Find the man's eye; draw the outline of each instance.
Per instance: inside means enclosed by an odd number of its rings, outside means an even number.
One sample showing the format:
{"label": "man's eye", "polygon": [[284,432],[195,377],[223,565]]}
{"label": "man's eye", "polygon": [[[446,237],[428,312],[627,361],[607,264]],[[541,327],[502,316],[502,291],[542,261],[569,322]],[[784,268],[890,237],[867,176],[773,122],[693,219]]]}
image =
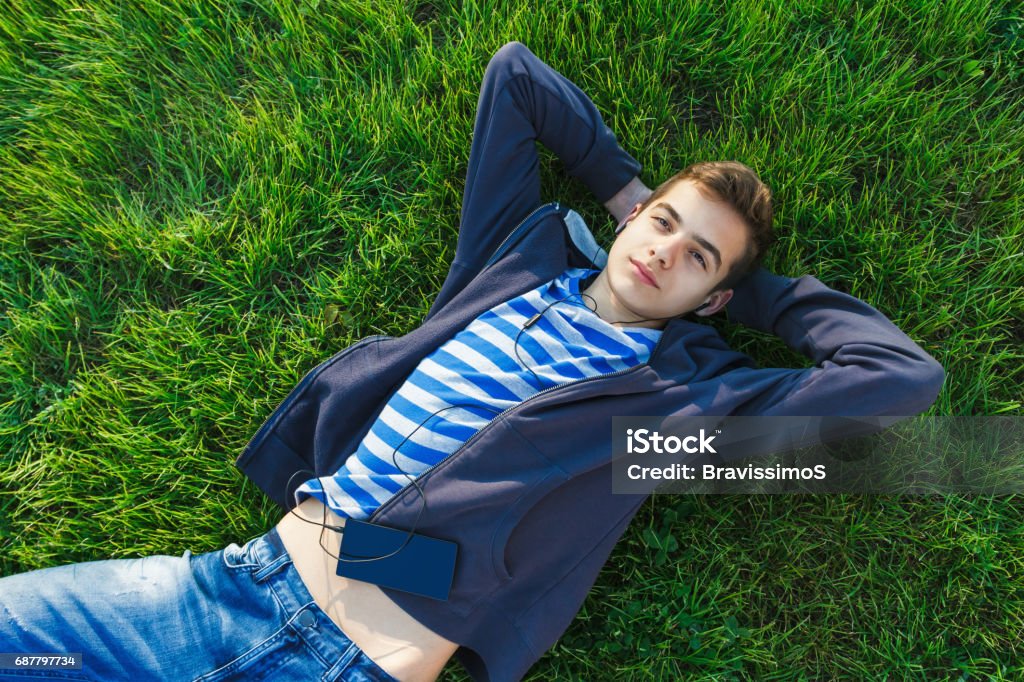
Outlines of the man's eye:
{"label": "man's eye", "polygon": [[655,217],[655,219],[663,228],[668,229],[670,226],[668,222],[663,218],[659,217]]}

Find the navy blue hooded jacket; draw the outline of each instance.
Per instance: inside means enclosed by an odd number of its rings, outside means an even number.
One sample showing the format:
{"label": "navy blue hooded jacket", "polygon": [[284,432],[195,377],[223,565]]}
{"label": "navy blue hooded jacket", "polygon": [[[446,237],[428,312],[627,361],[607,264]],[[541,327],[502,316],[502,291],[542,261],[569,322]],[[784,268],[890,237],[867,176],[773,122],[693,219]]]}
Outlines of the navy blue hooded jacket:
{"label": "navy blue hooded jacket", "polygon": [[[384,593],[420,622],[461,647],[456,654],[475,680],[519,680],[568,627],[613,548],[646,496],[611,494],[611,421],[613,416],[908,416],[928,409],[944,381],[941,366],[875,309],[810,277],[786,278],[760,270],[737,286],[727,309],[731,320],[776,335],[815,364],[807,369],[757,368],[751,358],[729,348],[713,327],[679,318],[668,323],[647,364],[542,391],[496,417],[457,450],[416,479],[427,499],[416,531],[459,544],[459,557],[449,600],[444,602],[386,589]],[[509,232],[487,221],[464,219],[481,213],[464,202],[464,216],[455,257],[441,291],[422,325],[402,337],[367,337],[311,370],[258,431],[238,459],[237,466],[282,508],[291,509],[301,470],[332,475],[355,450],[391,396],[419,362],[484,311],[552,279],[570,267],[603,267],[606,257],[578,215],[556,204],[541,206]],[[515,108],[512,122],[556,152],[568,169],[604,203],[636,175],[640,165],[622,150],[586,96],[516,42],[496,54],[482,90],[469,176],[500,186],[506,169],[489,167],[478,149],[497,150],[513,138],[511,131],[481,125]],[[419,491],[410,484],[380,507],[369,520],[392,528],[410,529],[424,505]],[[487,193],[476,190],[471,200],[487,209]]]}
{"label": "navy blue hooded jacket", "polygon": [[[476,680],[518,680],[569,626],[609,554],[646,496],[611,494],[611,420],[613,416],[838,415],[914,415],[930,407],[944,381],[942,367],[875,309],[852,297],[828,288],[813,277],[785,278],[760,270],[738,286],[728,308],[730,319],[780,336],[788,345],[812,359],[816,367],[804,369],[758,369],[748,356],[731,350],[712,327],[680,319],[669,322],[648,363],[615,374],[589,378],[541,392],[499,416],[417,480],[428,499],[416,531],[459,543],[459,559],[449,601],[445,602],[385,589],[389,597],[423,624],[462,647],[456,653]],[[264,424],[238,459],[239,468],[283,508],[295,506],[287,482],[299,469],[314,470],[318,476],[333,474],[356,448],[391,395],[420,360],[489,308],[546,282],[572,266],[603,266],[602,251],[594,264],[595,244],[575,214],[551,203],[528,217],[477,272],[462,267],[449,279],[424,324],[406,336],[365,338],[311,370]],[[370,521],[395,528],[411,528],[422,504],[419,491],[409,484],[374,513]]]}

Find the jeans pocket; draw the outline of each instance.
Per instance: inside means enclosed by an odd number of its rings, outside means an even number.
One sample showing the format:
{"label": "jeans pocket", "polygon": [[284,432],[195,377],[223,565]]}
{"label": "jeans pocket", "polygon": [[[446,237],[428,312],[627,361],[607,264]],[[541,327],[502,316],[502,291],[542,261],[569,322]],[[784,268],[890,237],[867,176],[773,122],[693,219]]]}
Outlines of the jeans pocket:
{"label": "jeans pocket", "polygon": [[255,544],[261,537],[257,537],[250,540],[240,547],[237,543],[231,543],[222,550],[222,558],[225,565],[231,569],[244,570],[253,570],[260,567],[255,550]]}

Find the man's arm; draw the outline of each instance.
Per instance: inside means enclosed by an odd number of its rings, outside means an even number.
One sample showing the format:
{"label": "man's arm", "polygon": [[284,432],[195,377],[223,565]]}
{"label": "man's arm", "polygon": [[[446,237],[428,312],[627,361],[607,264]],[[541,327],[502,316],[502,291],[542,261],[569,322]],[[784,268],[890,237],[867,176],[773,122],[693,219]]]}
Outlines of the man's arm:
{"label": "man's arm", "polygon": [[558,155],[568,173],[581,180],[600,203],[616,201],[615,196],[636,177],[641,165],[623,150],[591,100],[577,86],[542,61],[520,43],[512,41],[498,50],[487,65],[479,96],[456,251],[446,279],[429,312],[428,318],[465,288],[519,221],[540,206],[540,183],[537,141]]}
{"label": "man's arm", "polygon": [[496,247],[523,218],[540,205],[539,164],[536,143],[540,143],[559,158],[568,174],[580,180],[601,203],[613,201],[617,192],[636,178],[641,165],[623,149],[590,98],[577,86],[541,60],[521,43],[511,42],[499,49],[488,63],[480,93],[462,209],[462,219],[454,263],[471,275],[486,262]]}
{"label": "man's arm", "polygon": [[791,348],[810,358],[816,366],[808,369],[759,369],[761,380],[754,382],[750,400],[738,414],[793,416],[912,416],[924,411],[936,400],[944,379],[943,367],[881,313],[863,301],[828,287],[812,276],[791,278],[775,275],[762,268],[739,283],[727,308],[731,320],[778,336]]}

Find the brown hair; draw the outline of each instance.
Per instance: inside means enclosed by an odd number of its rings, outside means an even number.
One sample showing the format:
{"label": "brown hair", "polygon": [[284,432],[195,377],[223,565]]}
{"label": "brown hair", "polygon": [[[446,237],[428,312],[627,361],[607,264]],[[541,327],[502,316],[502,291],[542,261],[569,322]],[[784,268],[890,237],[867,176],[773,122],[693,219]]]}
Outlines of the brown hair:
{"label": "brown hair", "polygon": [[737,262],[731,265],[722,281],[716,286],[716,290],[724,290],[732,288],[746,275],[758,267],[765,252],[774,241],[772,196],[770,190],[750,167],[734,161],[696,162],[659,185],[641,207],[640,212],[666,194],[678,181],[689,180],[694,182],[701,194],[710,200],[726,202],[742,218],[749,231],[749,238],[743,255]]}

